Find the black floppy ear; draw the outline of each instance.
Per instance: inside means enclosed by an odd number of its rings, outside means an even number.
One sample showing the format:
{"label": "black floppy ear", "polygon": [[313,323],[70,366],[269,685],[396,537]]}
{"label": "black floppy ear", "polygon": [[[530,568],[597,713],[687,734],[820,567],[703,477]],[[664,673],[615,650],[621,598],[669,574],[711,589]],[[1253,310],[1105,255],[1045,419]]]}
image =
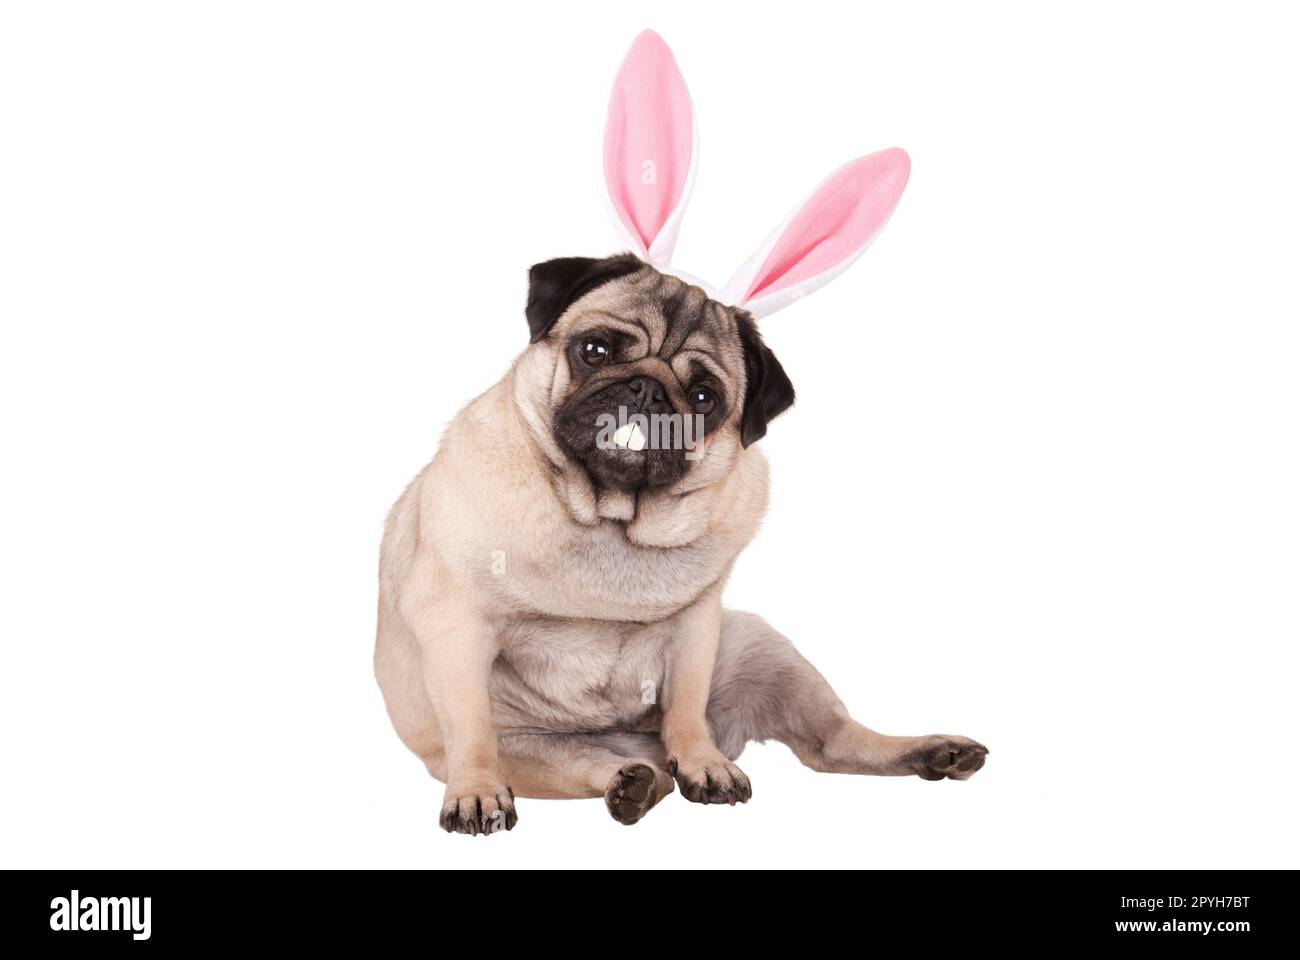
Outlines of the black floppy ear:
{"label": "black floppy ear", "polygon": [[632,254],[626,253],[600,259],[581,257],[556,258],[533,266],[529,272],[529,287],[526,315],[530,330],[530,342],[536,342],[545,337],[555,323],[569,306],[585,294],[604,284],[640,269],[645,264]]}
{"label": "black floppy ear", "polygon": [[738,331],[744,353],[747,384],[741,420],[741,447],[747,447],[765,435],[768,423],[795,402],[795,391],[785,371],[770,349],[764,344],[751,315],[745,312],[736,312]]}

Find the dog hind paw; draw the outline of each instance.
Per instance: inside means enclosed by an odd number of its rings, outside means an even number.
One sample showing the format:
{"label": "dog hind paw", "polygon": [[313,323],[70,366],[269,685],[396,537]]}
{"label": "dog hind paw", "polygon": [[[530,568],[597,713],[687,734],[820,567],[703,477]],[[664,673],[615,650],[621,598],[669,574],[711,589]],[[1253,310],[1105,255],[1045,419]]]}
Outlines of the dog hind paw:
{"label": "dog hind paw", "polygon": [[931,742],[904,757],[904,764],[922,779],[934,781],[946,779],[965,780],[982,768],[989,750],[983,745],[966,737],[937,735],[927,739]]}
{"label": "dog hind paw", "polygon": [[673,788],[670,779],[664,787],[658,782],[660,778],[651,766],[641,763],[630,763],[620,768],[605,790],[604,798],[608,811],[614,819],[627,826],[636,823]]}

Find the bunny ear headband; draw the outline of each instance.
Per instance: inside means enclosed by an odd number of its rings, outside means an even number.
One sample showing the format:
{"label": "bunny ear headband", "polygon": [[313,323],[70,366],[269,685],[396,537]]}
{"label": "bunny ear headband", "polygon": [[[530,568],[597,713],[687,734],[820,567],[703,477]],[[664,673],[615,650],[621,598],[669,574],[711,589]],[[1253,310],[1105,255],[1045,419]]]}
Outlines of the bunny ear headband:
{"label": "bunny ear headband", "polygon": [[906,186],[911,166],[907,154],[898,147],[860,157],[832,172],[786,219],[718,292],[691,276],[671,269],[671,258],[685,208],[692,189],[698,150],[698,136],[689,93],[670,49],[659,35],[647,29],[635,39],[616,77],[610,101],[604,140],[604,172],[615,225],[624,244],[650,264],[706,288],[717,300],[746,309],[757,318],[773,313],[828,283],[859,257],[884,226]]}

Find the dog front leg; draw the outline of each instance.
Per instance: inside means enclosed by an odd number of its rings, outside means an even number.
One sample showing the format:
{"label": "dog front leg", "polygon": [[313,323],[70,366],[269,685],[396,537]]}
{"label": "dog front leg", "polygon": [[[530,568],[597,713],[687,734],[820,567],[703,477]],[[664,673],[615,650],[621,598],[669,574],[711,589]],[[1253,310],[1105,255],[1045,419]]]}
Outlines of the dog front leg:
{"label": "dog front leg", "polygon": [[493,632],[477,615],[446,599],[422,598],[405,605],[403,611],[421,646],[424,684],[439,723],[445,755],[445,795],[438,822],[446,831],[476,835],[512,829],[517,821],[513,792],[501,777],[497,752],[497,737],[492,722],[488,688],[490,672],[498,650]]}
{"label": "dog front leg", "polygon": [[687,800],[708,804],[731,804],[747,802],[752,792],[748,777],[718,749],[711,736],[706,717],[721,628],[721,582],[677,617],[674,637],[668,658],[662,702],[663,716],[662,736],[667,752],[669,770]]}

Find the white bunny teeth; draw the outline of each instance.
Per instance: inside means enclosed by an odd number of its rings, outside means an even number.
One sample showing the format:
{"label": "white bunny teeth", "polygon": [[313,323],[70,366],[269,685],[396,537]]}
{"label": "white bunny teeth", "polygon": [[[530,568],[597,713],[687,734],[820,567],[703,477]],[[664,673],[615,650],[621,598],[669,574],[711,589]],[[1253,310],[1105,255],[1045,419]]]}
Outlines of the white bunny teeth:
{"label": "white bunny teeth", "polygon": [[611,439],[614,445],[620,448],[633,450],[639,452],[645,448],[647,440],[638,423],[634,421],[622,425],[613,435]]}

